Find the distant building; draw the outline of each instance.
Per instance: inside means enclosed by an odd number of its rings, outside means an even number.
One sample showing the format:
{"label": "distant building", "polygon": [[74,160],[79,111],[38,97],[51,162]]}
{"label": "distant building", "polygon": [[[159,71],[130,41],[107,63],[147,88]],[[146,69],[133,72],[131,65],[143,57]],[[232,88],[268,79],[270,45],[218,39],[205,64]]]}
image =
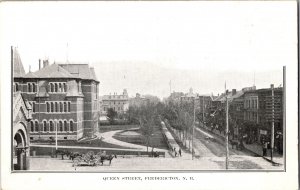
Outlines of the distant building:
{"label": "distant building", "polygon": [[99,109],[98,100],[99,81],[97,79],[93,68],[90,68],[88,64],[49,64],[48,60],[43,60],[43,68],[41,60],[39,62],[39,70],[34,72],[29,71],[29,73],[25,74],[23,66],[19,55],[17,51],[13,49],[12,56],[13,54],[14,78],[14,91],[16,92],[20,91],[24,99],[28,101],[32,107],[32,119],[30,122],[29,128],[30,140],[36,140],[40,139],[47,140],[54,140],[57,129],[59,140],[77,140],[83,137],[92,137],[98,130]]}
{"label": "distant building", "polygon": [[[270,141],[270,137],[272,125],[272,88],[267,88],[265,89],[261,89],[249,91],[245,92],[244,97],[244,108],[243,106],[244,123],[243,130],[253,141],[260,142],[262,137],[267,138],[265,139]],[[279,152],[282,152],[282,145],[283,123],[283,114],[282,110],[283,102],[283,87],[274,88],[274,132],[277,137],[275,140],[275,145],[279,150]]]}
{"label": "distant building", "polygon": [[106,95],[102,96],[101,101],[101,115],[106,115],[109,108],[111,108],[119,114],[125,114],[129,107],[129,99],[128,94],[126,89],[124,89],[123,92],[123,94],[119,95],[116,93],[115,93],[112,95]]}
{"label": "distant building", "polygon": [[169,97],[169,99],[168,97],[169,101],[176,102],[177,103],[178,101],[178,104],[181,100],[181,97],[185,96],[184,95],[184,93],[182,92],[177,92],[173,91]]}
{"label": "distant building", "polygon": [[142,96],[138,93],[136,93],[136,97],[132,98],[129,99],[129,106],[137,107],[146,106],[149,102],[150,100],[149,99]]}

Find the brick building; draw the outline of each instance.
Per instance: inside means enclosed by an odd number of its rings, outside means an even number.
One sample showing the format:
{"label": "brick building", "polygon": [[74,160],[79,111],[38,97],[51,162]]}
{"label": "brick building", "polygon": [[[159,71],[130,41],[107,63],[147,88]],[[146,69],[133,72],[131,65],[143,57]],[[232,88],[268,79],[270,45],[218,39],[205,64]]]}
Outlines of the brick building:
{"label": "brick building", "polygon": [[39,60],[39,70],[21,75],[19,74],[21,70],[24,70],[20,57],[16,49],[12,49],[12,57],[14,69],[14,91],[20,91],[25,100],[26,100],[32,105],[32,119],[30,122],[30,140],[54,140],[57,129],[58,139],[61,140],[77,140],[83,137],[92,137],[98,130],[99,107],[98,102],[98,89],[99,82],[97,79],[93,68],[90,68],[88,64],[51,64],[46,60],[43,61],[43,68]]}
{"label": "brick building", "polygon": [[[261,142],[262,138],[264,138],[270,142],[271,131],[272,125],[272,103],[273,105],[272,96],[272,88],[267,88],[265,89],[260,89],[246,92],[244,95],[244,107],[243,111],[244,117],[244,132],[251,138],[251,142]],[[278,88],[274,88],[274,123],[275,147],[278,142],[277,146],[280,152],[282,149],[282,144],[283,122],[283,114],[282,110],[283,102],[283,91],[282,86]]]}

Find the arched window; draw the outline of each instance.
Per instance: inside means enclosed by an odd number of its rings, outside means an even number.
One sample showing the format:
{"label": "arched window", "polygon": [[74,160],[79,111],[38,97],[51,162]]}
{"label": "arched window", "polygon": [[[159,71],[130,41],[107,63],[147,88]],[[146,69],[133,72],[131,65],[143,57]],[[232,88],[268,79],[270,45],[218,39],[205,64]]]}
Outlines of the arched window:
{"label": "arched window", "polygon": [[39,125],[38,121],[35,121],[35,131],[38,132],[39,130]]}
{"label": "arched window", "polygon": [[60,112],[63,112],[63,104],[64,103],[60,102]]}
{"label": "arched window", "polygon": [[55,103],[51,102],[51,112],[54,112],[54,104]]}
{"label": "arched window", "polygon": [[43,121],[43,131],[46,132],[47,130],[47,125],[46,121]]}
{"label": "arched window", "polygon": [[64,92],[67,92],[67,87],[66,83],[63,83],[64,88]]}
{"label": "arched window", "polygon": [[59,87],[58,91],[60,92],[64,91],[62,89],[62,85],[63,84],[59,83]]}
{"label": "arched window", "polygon": [[52,83],[50,83],[50,92],[54,92],[54,84]]}
{"label": "arched window", "polygon": [[36,84],[34,83],[32,83],[33,92],[36,92]]}
{"label": "arched window", "polygon": [[28,83],[28,92],[32,92],[32,90],[31,83]]}
{"label": "arched window", "polygon": [[54,125],[53,121],[50,121],[50,127],[49,131],[52,132],[54,131]]}
{"label": "arched window", "polygon": [[67,112],[67,104],[68,103],[64,102],[64,112]]}
{"label": "arched window", "polygon": [[58,104],[60,103],[56,102],[55,103],[56,112],[59,112],[59,105]]}
{"label": "arched window", "polygon": [[31,126],[30,131],[33,132],[34,132],[34,122],[32,120],[30,123],[30,128]]}
{"label": "arched window", "polygon": [[67,121],[64,121],[64,131],[68,131],[67,128]]}
{"label": "arched window", "polygon": [[46,107],[48,114],[50,111],[50,103],[48,101],[46,104],[47,109]]}
{"label": "arched window", "polygon": [[71,112],[70,106],[71,108],[71,103],[69,101],[68,103],[68,112]]}
{"label": "arched window", "polygon": [[70,121],[70,131],[73,132],[74,130],[73,121]]}
{"label": "arched window", "polygon": [[55,83],[55,92],[58,92],[58,85],[59,84]]}
{"label": "arched window", "polygon": [[62,132],[63,130],[63,122],[61,121],[59,121],[59,131]]}

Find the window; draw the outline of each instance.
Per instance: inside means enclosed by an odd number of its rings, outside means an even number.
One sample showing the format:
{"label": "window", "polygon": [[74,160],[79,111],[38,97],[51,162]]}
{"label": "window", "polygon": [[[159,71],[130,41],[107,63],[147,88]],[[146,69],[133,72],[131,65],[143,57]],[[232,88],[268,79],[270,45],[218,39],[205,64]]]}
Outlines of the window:
{"label": "window", "polygon": [[63,130],[63,122],[61,121],[59,121],[59,131],[62,132]]}
{"label": "window", "polygon": [[50,112],[50,103],[48,101],[46,104],[46,108],[48,113]]}
{"label": "window", "polygon": [[67,137],[64,137],[64,140],[67,140]]}
{"label": "window", "polygon": [[64,104],[64,112],[67,112],[67,105],[65,101]]}
{"label": "window", "polygon": [[18,91],[19,91],[19,87],[18,83],[15,83],[15,90]]}
{"label": "window", "polygon": [[32,102],[31,106],[32,104],[32,110],[35,114],[36,111],[35,106],[35,102]]}
{"label": "window", "polygon": [[47,125],[46,121],[43,121],[43,131],[46,132],[47,130]]}
{"label": "window", "polygon": [[50,130],[49,128],[50,132],[52,132],[54,131],[54,125],[53,121],[50,121]]}
{"label": "window", "polygon": [[67,128],[67,121],[64,121],[64,131],[68,131]]}
{"label": "window", "polygon": [[58,92],[62,92],[62,85],[63,84],[59,83],[59,87]]}
{"label": "window", "polygon": [[59,105],[58,104],[60,103],[56,102],[55,103],[56,112],[59,112]]}
{"label": "window", "polygon": [[67,92],[67,87],[66,83],[63,84],[64,90],[64,92]]}
{"label": "window", "polygon": [[72,103],[68,102],[68,112],[71,112],[71,109],[70,108],[71,104]]}
{"label": "window", "polygon": [[73,121],[70,121],[70,131],[73,132],[74,130]]}
{"label": "window", "polygon": [[39,125],[38,121],[35,121],[35,131],[38,132],[39,130]]}
{"label": "window", "polygon": [[32,88],[31,83],[28,83],[28,92],[32,92]]}
{"label": "window", "polygon": [[63,104],[64,103],[60,102],[60,112],[63,112]]}
{"label": "window", "polygon": [[54,92],[54,84],[52,83],[50,83],[50,92]]}
{"label": "window", "polygon": [[55,86],[55,90],[53,91],[58,92],[58,84],[56,83],[53,85]]}
{"label": "window", "polygon": [[30,131],[33,132],[34,132],[34,122],[32,120],[30,123],[30,128],[31,126]]}
{"label": "window", "polygon": [[36,92],[36,84],[32,83],[33,92]]}
{"label": "window", "polygon": [[55,103],[51,102],[51,112],[54,112],[54,104]]}

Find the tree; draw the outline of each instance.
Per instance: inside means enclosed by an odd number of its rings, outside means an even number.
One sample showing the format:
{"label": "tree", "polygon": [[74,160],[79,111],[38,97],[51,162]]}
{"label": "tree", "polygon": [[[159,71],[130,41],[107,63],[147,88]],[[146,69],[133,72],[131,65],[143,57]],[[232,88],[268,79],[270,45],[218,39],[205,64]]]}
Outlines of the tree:
{"label": "tree", "polygon": [[114,120],[117,116],[118,115],[116,111],[111,108],[110,107],[107,111],[107,116],[109,119],[110,124],[113,124]]}

